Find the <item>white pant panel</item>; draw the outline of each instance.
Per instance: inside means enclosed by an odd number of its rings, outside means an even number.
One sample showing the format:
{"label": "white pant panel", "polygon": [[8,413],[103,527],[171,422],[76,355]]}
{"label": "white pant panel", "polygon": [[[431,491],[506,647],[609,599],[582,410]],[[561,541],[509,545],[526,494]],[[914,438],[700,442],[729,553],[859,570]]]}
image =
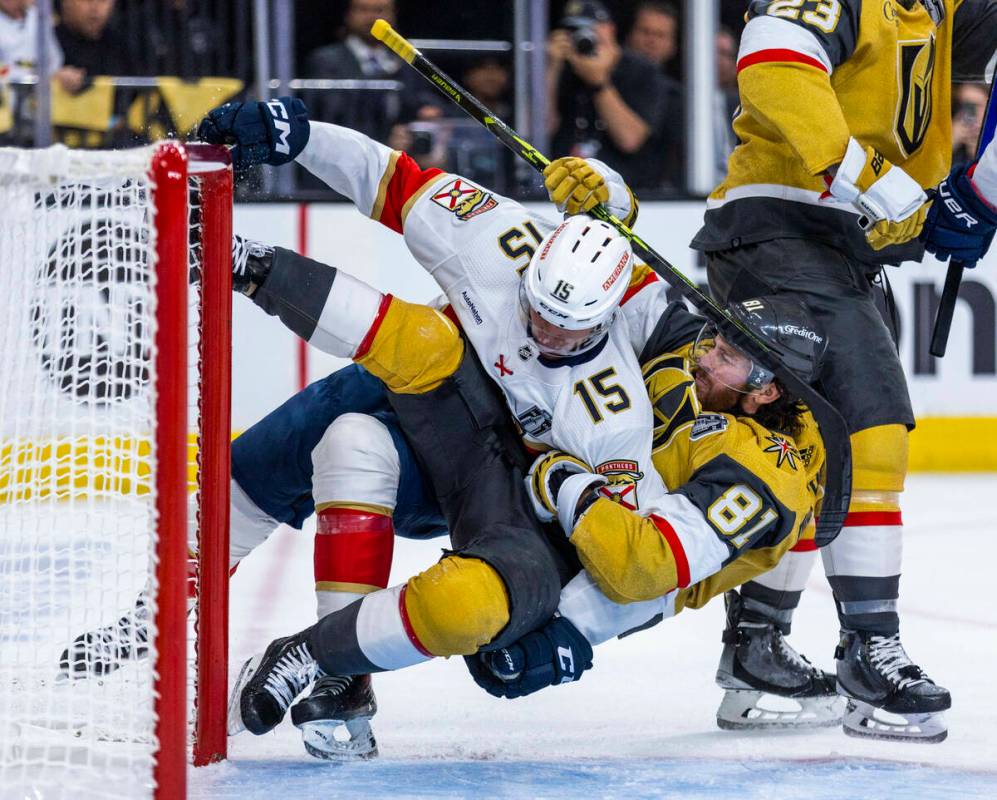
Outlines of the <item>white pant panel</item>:
{"label": "white pant panel", "polygon": [[399,603],[403,584],[371,593],[365,596],[359,610],[356,623],[357,638],[360,649],[369,661],[385,670],[397,669],[428,661],[431,657],[420,652],[410,639],[403,623]]}
{"label": "white pant panel", "polygon": [[377,316],[383,297],[382,293],[342,270],[338,270],[309,343],[324,352],[341,357],[352,357],[370,329]]}
{"label": "white pant panel", "polygon": [[798,552],[790,551],[785,553],[775,567],[753,579],[754,582],[778,592],[796,592],[803,591],[813,566],[816,560],[817,550],[811,550]]}
{"label": "white pant panel", "polygon": [[400,460],[387,426],[366,414],[346,413],[337,418],[328,428],[312,452],[313,474],[313,497],[317,508],[332,502],[348,502],[369,504],[393,510],[396,503],[400,472]]}
{"label": "white pant panel", "polygon": [[895,576],[901,573],[902,549],[902,525],[882,525],[878,526],[846,526],[832,543],[821,550],[826,575],[877,577]]}
{"label": "white pant panel", "polygon": [[660,613],[667,618],[675,615],[675,592],[653,600],[620,605],[613,602],[604,595],[587,572],[582,570],[561,591],[558,612],[576,627],[592,645],[597,645],[625,632],[644,624]]}

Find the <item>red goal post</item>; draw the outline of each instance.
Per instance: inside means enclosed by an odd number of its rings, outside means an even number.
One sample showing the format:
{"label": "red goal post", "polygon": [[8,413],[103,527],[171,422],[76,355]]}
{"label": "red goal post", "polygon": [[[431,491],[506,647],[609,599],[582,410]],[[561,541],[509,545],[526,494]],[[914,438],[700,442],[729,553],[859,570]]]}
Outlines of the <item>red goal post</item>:
{"label": "red goal post", "polygon": [[[81,152],[59,147],[33,151],[0,148],[0,369],[6,377],[0,386],[0,580],[0,780],[5,791],[49,797],[85,795],[91,786],[103,796],[184,798],[188,762],[203,766],[226,757],[228,555],[230,427],[232,170],[225,148],[169,143],[127,151]],[[79,670],[65,667],[71,642],[93,631],[109,631],[88,653]],[[102,653],[114,666],[102,674],[94,669],[90,653]],[[121,652],[147,652],[146,659],[120,658]]]}

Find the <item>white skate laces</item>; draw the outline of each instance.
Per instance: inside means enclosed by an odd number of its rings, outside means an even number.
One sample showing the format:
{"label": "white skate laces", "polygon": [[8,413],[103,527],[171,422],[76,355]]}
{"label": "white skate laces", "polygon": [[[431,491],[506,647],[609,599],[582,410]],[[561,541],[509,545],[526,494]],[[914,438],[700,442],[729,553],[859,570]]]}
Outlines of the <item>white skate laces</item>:
{"label": "white skate laces", "polygon": [[[868,654],[871,665],[879,671],[887,680],[899,690],[926,682],[928,677],[910,660],[899,639],[899,632],[890,636],[876,635],[870,636],[868,640]],[[913,667],[909,672],[904,672],[905,667]]]}
{"label": "white skate laces", "polygon": [[265,679],[265,688],[280,704],[285,710],[313,679],[319,672],[318,665],[312,657],[306,644],[302,643],[291,648],[280,657]]}

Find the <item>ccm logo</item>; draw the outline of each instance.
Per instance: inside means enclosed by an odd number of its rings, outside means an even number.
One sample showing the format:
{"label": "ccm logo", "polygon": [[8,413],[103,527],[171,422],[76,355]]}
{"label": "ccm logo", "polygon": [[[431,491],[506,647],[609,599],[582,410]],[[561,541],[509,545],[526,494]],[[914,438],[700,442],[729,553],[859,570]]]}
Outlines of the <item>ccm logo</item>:
{"label": "ccm logo", "polygon": [[276,151],[283,154],[289,154],[290,150],[288,139],[290,132],[290,126],[286,109],[280,101],[275,100],[267,103],[267,106],[273,118],[273,123],[275,128],[278,133],[278,137],[274,145]]}

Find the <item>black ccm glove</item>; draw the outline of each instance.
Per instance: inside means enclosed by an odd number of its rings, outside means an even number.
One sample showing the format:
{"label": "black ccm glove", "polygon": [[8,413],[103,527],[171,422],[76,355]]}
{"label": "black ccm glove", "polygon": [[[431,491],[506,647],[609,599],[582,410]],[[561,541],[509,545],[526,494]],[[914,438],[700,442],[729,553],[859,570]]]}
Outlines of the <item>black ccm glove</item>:
{"label": "black ccm glove", "polygon": [[465,656],[465,661],[475,682],[493,696],[511,699],[527,696],[550,686],[579,680],[582,674],[592,667],[592,646],[571,622],[562,617],[556,617],[539,630],[527,634],[506,648]]}
{"label": "black ccm glove", "polygon": [[196,136],[201,140],[212,144],[233,145],[230,152],[234,169],[239,172],[259,164],[279,166],[290,162],[299,155],[308,142],[310,129],[307,109],[301,99],[285,96],[266,102],[229,102],[211,111],[199,124]]}

